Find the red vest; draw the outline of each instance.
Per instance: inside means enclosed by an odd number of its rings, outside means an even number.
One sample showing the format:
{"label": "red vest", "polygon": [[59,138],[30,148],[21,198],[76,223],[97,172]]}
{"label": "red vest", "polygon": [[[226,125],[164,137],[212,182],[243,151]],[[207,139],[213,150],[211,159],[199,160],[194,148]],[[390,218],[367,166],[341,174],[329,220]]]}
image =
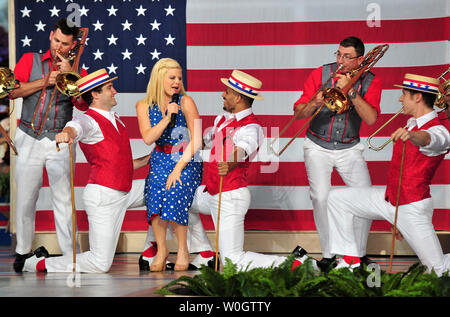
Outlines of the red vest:
{"label": "red vest", "polygon": [[[402,205],[422,200],[431,197],[430,192],[430,187],[431,181],[436,170],[440,163],[444,159],[445,154],[431,157],[425,155],[420,152],[418,147],[407,141],[406,145],[402,179],[399,205]],[[388,182],[385,194],[385,198],[395,207],[397,197],[397,193],[400,170],[403,142],[400,141],[395,144],[393,150],[393,155],[388,178]],[[433,126],[440,125],[439,118],[434,118],[418,129],[416,125],[411,131],[425,130]]]}
{"label": "red vest", "polygon": [[[234,147],[232,140],[234,135],[239,129],[240,127],[251,124],[260,124],[253,113],[239,121],[234,120],[219,132],[216,128],[213,140],[208,167],[205,191],[207,191],[212,195],[219,193],[219,188],[220,178],[218,171],[217,162],[223,161],[233,153]],[[248,185],[247,178],[247,173],[250,163],[248,157],[244,162],[240,162],[236,167],[225,176],[223,177],[222,192],[234,190]],[[218,127],[225,121],[225,117],[223,117],[216,126]],[[222,143],[223,145],[223,152],[222,149]],[[226,138],[224,142],[222,141]]]}
{"label": "red vest", "polygon": [[130,191],[132,185],[133,171],[133,162],[130,144],[128,134],[125,126],[118,121],[117,122],[119,133],[110,121],[96,111],[89,109],[84,113],[94,119],[99,125],[105,139],[95,144],[87,144],[80,142],[80,146],[90,166],[90,171],[88,183],[101,185],[110,188],[126,192]]}

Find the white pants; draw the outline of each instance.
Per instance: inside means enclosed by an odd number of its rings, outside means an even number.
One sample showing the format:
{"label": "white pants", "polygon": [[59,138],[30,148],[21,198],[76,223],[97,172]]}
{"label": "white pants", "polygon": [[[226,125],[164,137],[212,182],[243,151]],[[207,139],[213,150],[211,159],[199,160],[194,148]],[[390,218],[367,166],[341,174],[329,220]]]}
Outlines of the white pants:
{"label": "white pants", "polygon": [[[89,242],[90,250],[76,255],[77,272],[94,273],[103,273],[108,271],[112,264],[121,230],[125,214],[127,209],[144,206],[144,197],[145,179],[133,180],[132,189],[127,193],[102,186],[94,184],[88,184],[84,191],[83,198],[89,222]],[[73,255],[58,257],[51,257],[46,259],[46,268],[48,272],[72,272],[73,260]]]}
{"label": "white pants", "polygon": [[[39,196],[39,191],[42,186],[42,182],[43,168],[45,167],[47,171],[49,182],[58,243],[63,255],[71,254],[73,249],[72,242],[72,208],[70,178],[70,156],[67,144],[61,144],[59,153],[57,150],[55,141],[45,138],[38,140],[29,136],[20,129],[16,129],[15,144],[18,151],[16,158],[15,178],[17,186],[16,213],[16,235],[17,241],[16,252],[19,254],[25,254],[31,251],[35,230],[36,203]],[[73,160],[75,163],[75,146],[73,146]]]}
{"label": "white pants", "polygon": [[[383,219],[393,223],[395,214],[395,206],[384,200],[385,188],[345,188],[332,190],[329,195],[328,210],[329,214],[331,251],[335,254],[354,256],[360,257],[364,255],[361,251],[363,240],[365,233],[361,231],[357,224],[362,220],[378,220]],[[398,229],[423,264],[427,266],[429,270],[434,269],[438,275],[450,269],[450,254],[444,255],[432,223],[433,208],[432,199],[428,198],[421,201],[399,206],[398,211],[397,225]]]}
{"label": "white pants", "polygon": [[[348,149],[340,150],[328,150],[316,144],[306,137],[304,143],[304,159],[310,187],[310,197],[312,201],[315,225],[319,235],[322,254],[323,258],[332,258],[332,253],[330,252],[329,239],[329,230],[327,206],[328,195],[331,188],[331,175],[334,167],[346,185],[352,187],[367,187],[371,186],[371,181],[367,166],[362,154],[364,149],[364,145],[360,143]],[[358,225],[361,226],[363,232],[367,232],[366,236],[360,238],[363,240],[361,252],[365,255],[368,235],[371,225],[371,221],[367,219],[360,219]]]}
{"label": "white pants", "polygon": [[[242,188],[222,193],[221,201],[220,220],[218,224],[218,206],[219,194],[211,195],[207,192],[203,192],[205,185],[197,187],[193,205],[190,211],[189,222],[199,223],[200,219],[198,213],[211,214],[216,230],[218,225],[219,235],[219,250],[222,263],[225,263],[225,259],[229,258],[240,270],[248,268],[251,269],[259,267],[270,267],[271,265],[278,266],[287,259],[285,257],[266,255],[253,252],[243,251],[244,239],[244,220],[249,207],[251,198],[248,188]],[[189,225],[189,232],[191,235],[191,239],[197,239],[197,243],[202,243],[206,244],[205,238],[207,239],[206,234],[202,226]]]}

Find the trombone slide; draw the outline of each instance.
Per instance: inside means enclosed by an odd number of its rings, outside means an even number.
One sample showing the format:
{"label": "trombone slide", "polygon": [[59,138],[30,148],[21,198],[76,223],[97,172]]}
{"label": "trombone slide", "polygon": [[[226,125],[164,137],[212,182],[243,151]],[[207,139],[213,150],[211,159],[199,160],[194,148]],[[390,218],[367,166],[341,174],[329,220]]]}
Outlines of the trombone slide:
{"label": "trombone slide", "polygon": [[376,135],[383,129],[400,114],[403,113],[403,108],[402,108],[395,114],[379,128],[370,136],[368,137],[367,142],[369,149],[376,151],[379,151],[383,149],[392,141],[392,138],[391,138],[385,142],[385,143],[380,146],[377,147],[371,144],[371,139]]}

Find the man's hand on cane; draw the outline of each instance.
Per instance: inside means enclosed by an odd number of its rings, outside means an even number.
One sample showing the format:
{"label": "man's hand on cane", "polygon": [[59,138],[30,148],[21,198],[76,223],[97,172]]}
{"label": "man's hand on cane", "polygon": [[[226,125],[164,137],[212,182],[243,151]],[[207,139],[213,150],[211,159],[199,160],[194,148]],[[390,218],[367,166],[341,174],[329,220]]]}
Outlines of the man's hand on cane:
{"label": "man's hand on cane", "polygon": [[67,127],[63,129],[63,131],[55,135],[56,147],[59,152],[59,144],[61,143],[65,143],[70,144],[68,145],[74,144],[74,140],[77,135],[77,133],[75,129],[71,127]]}
{"label": "man's hand on cane", "polygon": [[237,166],[239,162],[243,162],[244,160],[245,154],[245,150],[241,148],[237,147],[235,147],[233,152],[231,156],[224,162],[218,162],[218,172],[219,176],[225,176]]}
{"label": "man's hand on cane", "polygon": [[55,135],[55,140],[57,144],[64,143],[73,144],[73,138],[70,137],[68,133],[64,132],[62,132]]}

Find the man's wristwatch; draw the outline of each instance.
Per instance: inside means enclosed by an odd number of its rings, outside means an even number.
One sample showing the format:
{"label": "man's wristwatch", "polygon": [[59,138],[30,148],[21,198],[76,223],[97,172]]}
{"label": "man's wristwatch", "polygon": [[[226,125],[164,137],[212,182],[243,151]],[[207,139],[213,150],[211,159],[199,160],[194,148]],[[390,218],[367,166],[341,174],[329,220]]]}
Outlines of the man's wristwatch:
{"label": "man's wristwatch", "polygon": [[348,93],[349,98],[352,99],[356,98],[357,93],[356,90],[353,89],[353,90]]}

